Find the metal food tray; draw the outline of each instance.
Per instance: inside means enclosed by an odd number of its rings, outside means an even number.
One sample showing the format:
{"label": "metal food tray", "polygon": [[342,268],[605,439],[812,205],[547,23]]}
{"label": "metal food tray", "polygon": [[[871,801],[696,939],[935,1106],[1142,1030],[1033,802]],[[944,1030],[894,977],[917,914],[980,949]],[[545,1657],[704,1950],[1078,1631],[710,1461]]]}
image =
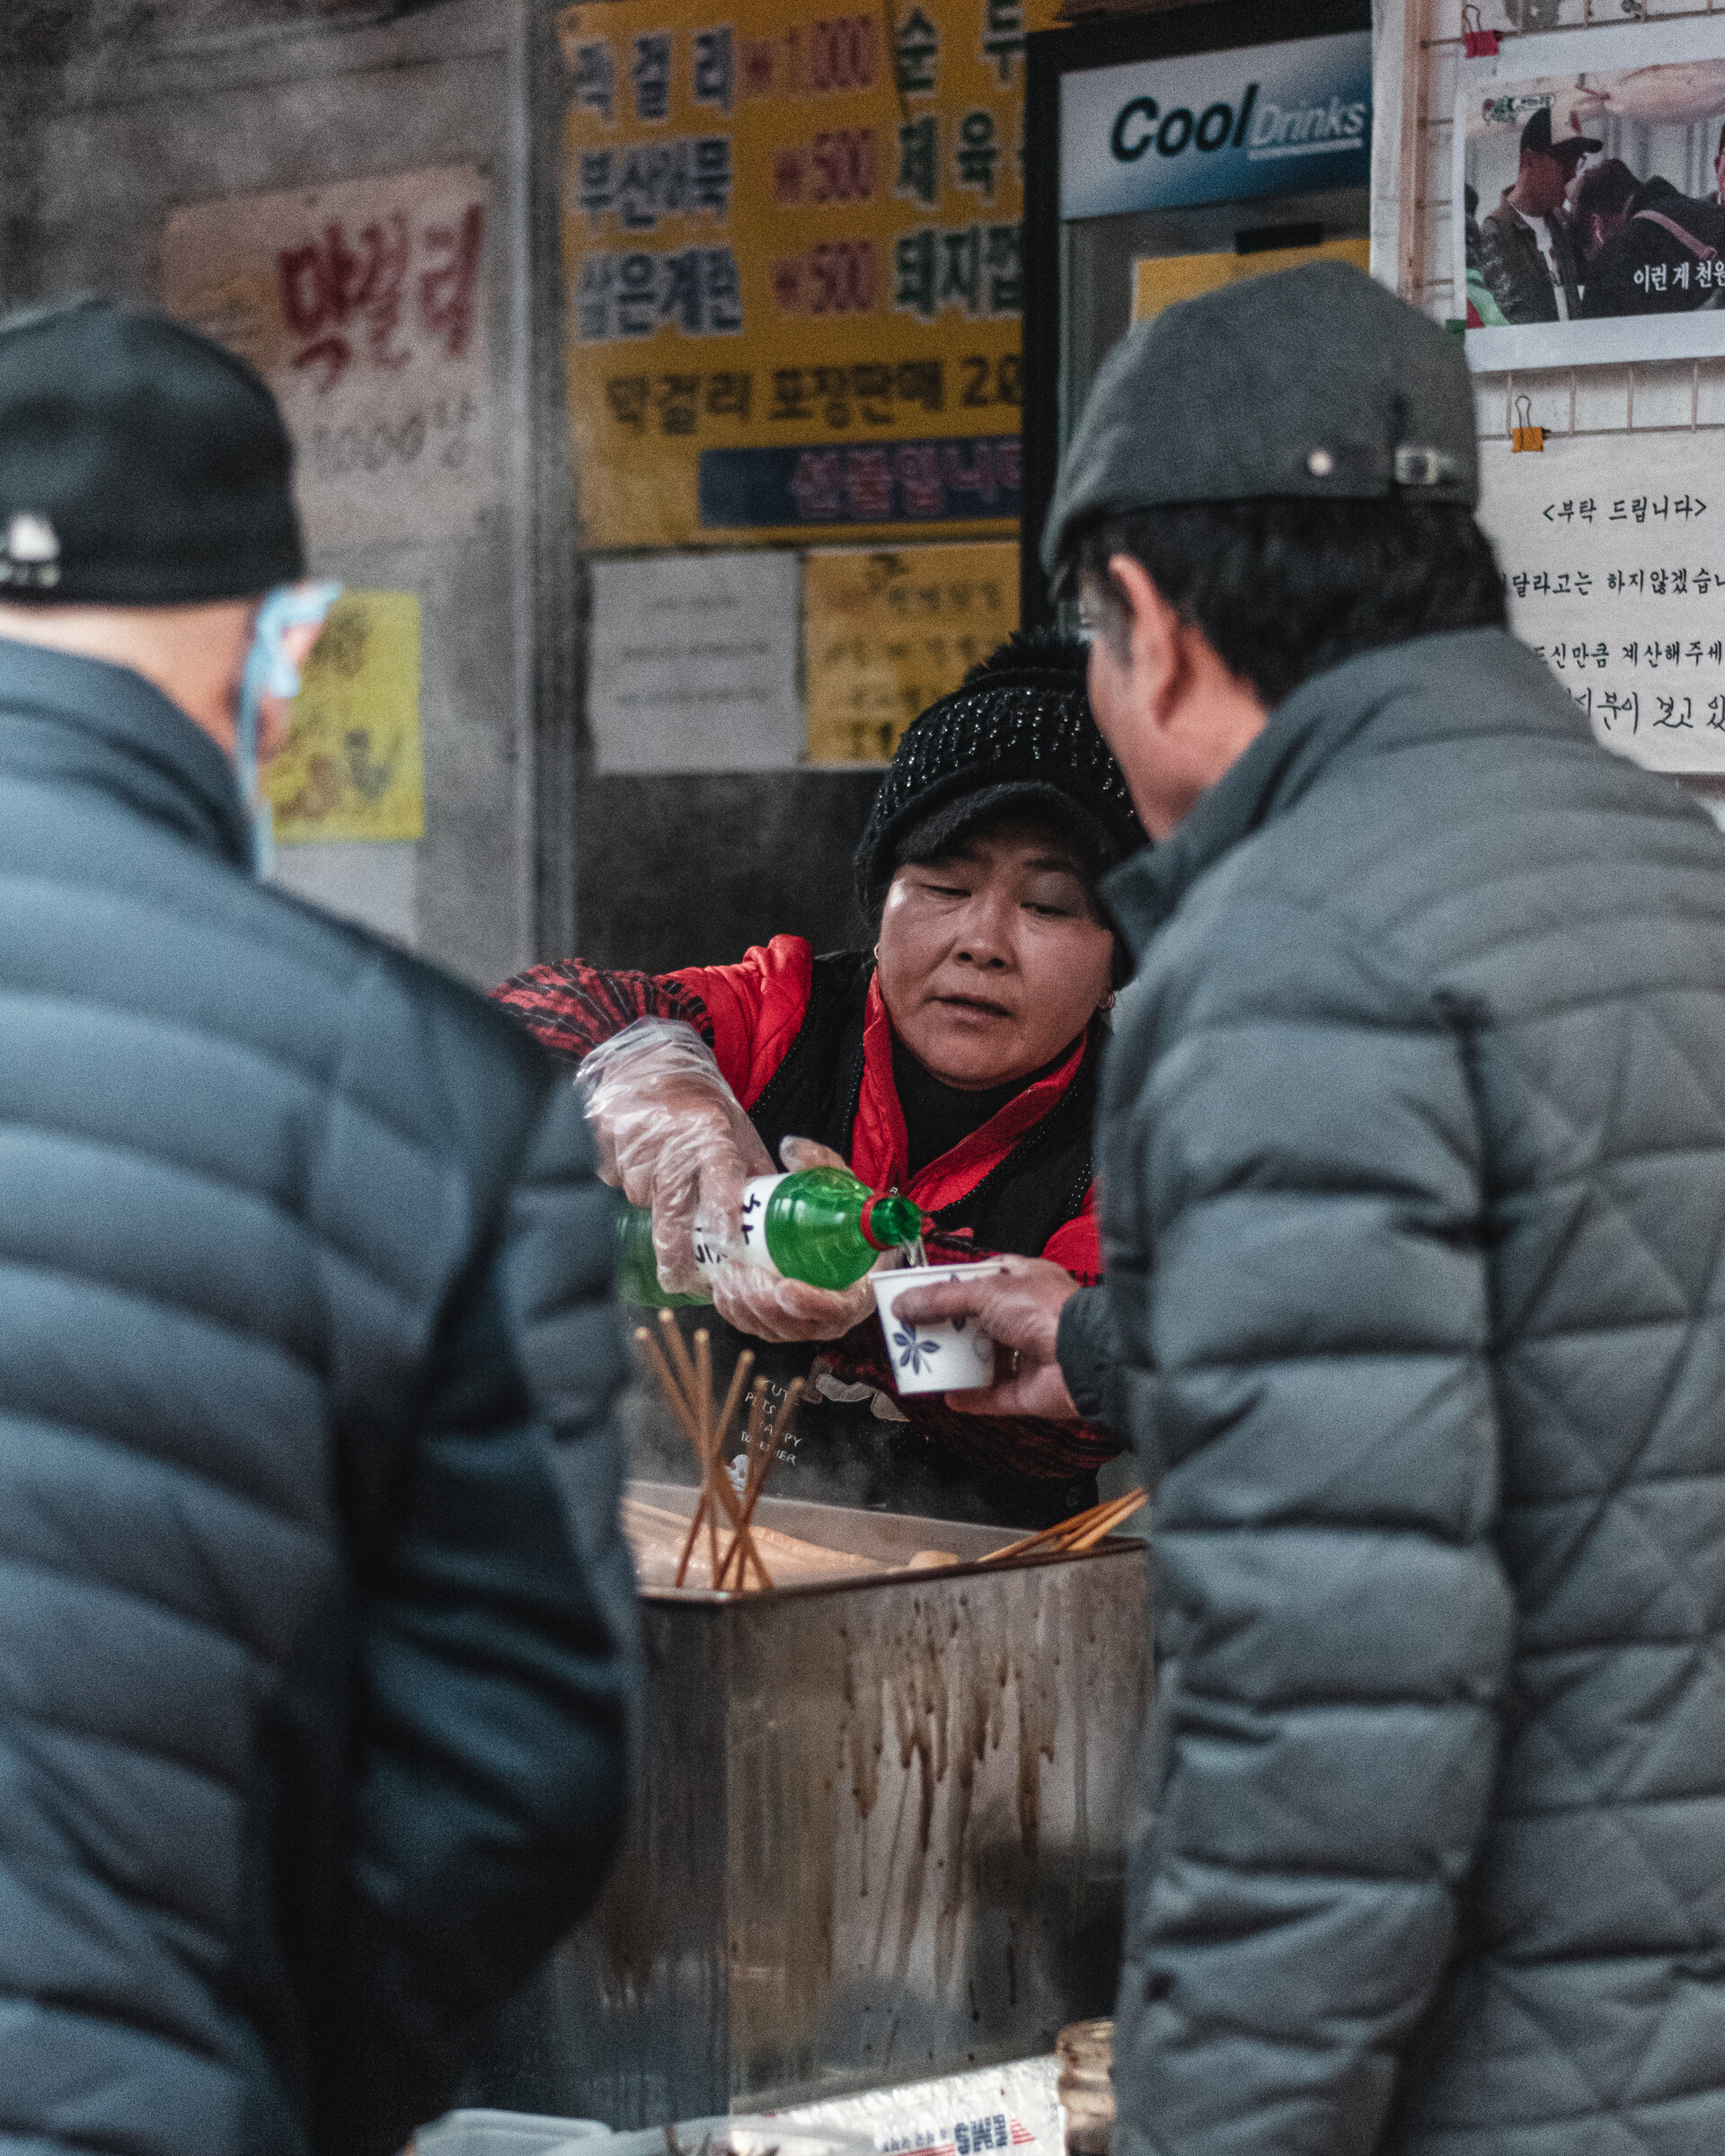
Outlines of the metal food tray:
{"label": "metal food tray", "polygon": [[[1149,1581],[1146,1545],[1121,1537],[1075,1557],[978,1561],[1016,1532],[765,1498],[756,1518],[778,1531],[880,1560],[881,1569],[742,1595],[687,1589],[642,1592],[647,1693],[630,1832],[599,1905],[510,2012],[469,2099],[604,2118],[620,2129],[681,2117],[774,2107],[1047,2051],[1064,2023],[1110,2011],[1119,1966],[1125,1851],[1148,1671]],[[629,1494],[689,1516],[693,1489],[637,1481]],[[911,1573],[897,1568],[929,1548],[952,1551],[958,1565]]]}

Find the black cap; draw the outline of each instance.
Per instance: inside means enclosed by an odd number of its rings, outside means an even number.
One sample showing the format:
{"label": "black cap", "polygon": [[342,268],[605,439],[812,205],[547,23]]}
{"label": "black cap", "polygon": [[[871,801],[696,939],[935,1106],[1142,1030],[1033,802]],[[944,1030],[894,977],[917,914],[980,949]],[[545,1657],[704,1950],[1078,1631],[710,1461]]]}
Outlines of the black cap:
{"label": "black cap", "polygon": [[1078,641],[1038,632],[1015,635],[968,673],[961,685],[925,710],[905,732],[878,794],[854,858],[856,887],[864,908],[871,911],[903,862],[933,859],[978,823],[1011,812],[1041,815],[1068,833],[1092,881],[1147,842],[1121,773],[1091,717],[1085,685],[1086,651]]}
{"label": "black cap", "polygon": [[1340,261],[1322,260],[1241,281],[1172,305],[1129,331],[1104,358],[1063,460],[1042,539],[1041,559],[1057,593],[1070,573],[1080,532],[1098,518],[1163,505],[1274,498],[1408,499],[1475,506],[1478,497],[1477,417],[1473,384],[1460,340],[1358,270]]}
{"label": "black cap", "polygon": [[95,299],[13,314],[0,323],[0,598],[59,603],[167,605],[251,596],[305,575],[305,550],[291,491],[293,448],[270,390],[246,364],[183,324]]}
{"label": "black cap", "polygon": [[1564,158],[1572,155],[1578,160],[1582,155],[1602,149],[1602,140],[1572,134],[1553,140],[1550,106],[1542,106],[1535,111],[1524,126],[1519,139],[1520,150]]}

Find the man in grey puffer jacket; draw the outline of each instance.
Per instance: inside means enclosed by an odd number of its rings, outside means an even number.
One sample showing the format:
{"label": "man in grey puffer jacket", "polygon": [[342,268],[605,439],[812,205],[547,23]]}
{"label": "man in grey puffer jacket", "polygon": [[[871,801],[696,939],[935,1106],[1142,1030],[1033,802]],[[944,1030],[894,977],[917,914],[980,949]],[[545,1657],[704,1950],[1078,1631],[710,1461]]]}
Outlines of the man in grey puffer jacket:
{"label": "man in grey puffer jacket", "polygon": [[1063,468],[1044,549],[1093,623],[1092,702],[1157,844],[1116,874],[1106,895],[1139,960],[1104,1071],[1101,1128],[1106,1288],[1084,1294],[1024,1276],[986,1317],[1021,1353],[1022,1374],[990,1404],[1060,1386],[1130,1434],[1155,1493],[1160,1676],[1115,2037],[1119,2147],[1133,2156],[1712,2156],[1725,2143],[1725,854],[1713,826],[1676,786],[1598,748],[1562,686],[1503,629],[1499,579],[1476,526],[1473,400],[1459,348],[1357,271],[1320,264],[1195,300],[1133,331],[1105,364]]}
{"label": "man in grey puffer jacket", "polygon": [[488,2019],[595,1893],[621,1824],[633,1623],[632,1578],[615,1515],[621,1447],[610,1408],[626,1366],[611,1294],[615,1219],[571,1091],[510,1022],[460,983],[257,880],[234,750],[286,720],[284,669],[314,632],[288,484],[290,448],[271,397],[251,371],[175,323],[84,305],[0,325],[0,2152],[20,2156],[387,2156],[449,2100]]}

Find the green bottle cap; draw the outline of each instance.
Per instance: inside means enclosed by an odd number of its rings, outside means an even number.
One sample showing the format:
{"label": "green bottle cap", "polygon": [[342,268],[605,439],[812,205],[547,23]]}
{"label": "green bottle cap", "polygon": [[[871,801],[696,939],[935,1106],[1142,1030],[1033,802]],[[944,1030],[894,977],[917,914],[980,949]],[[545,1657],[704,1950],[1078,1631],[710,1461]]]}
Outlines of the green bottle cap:
{"label": "green bottle cap", "polygon": [[899,1195],[871,1196],[862,1206],[858,1225],[864,1239],[874,1250],[884,1251],[913,1242],[923,1233],[925,1221],[919,1206],[911,1198]]}

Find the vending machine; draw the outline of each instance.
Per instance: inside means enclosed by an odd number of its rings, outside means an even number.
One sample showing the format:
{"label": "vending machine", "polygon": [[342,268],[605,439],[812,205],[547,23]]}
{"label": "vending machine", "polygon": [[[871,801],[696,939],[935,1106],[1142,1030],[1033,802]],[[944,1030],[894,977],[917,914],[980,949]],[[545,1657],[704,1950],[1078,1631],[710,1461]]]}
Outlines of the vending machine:
{"label": "vending machine", "polygon": [[1123,17],[1105,15],[1028,40],[1022,615],[1027,625],[1053,618],[1037,550],[1060,457],[1103,357],[1132,323],[1222,283],[1329,255],[1367,267],[1372,120],[1370,0],[1217,0],[1217,4]]}

